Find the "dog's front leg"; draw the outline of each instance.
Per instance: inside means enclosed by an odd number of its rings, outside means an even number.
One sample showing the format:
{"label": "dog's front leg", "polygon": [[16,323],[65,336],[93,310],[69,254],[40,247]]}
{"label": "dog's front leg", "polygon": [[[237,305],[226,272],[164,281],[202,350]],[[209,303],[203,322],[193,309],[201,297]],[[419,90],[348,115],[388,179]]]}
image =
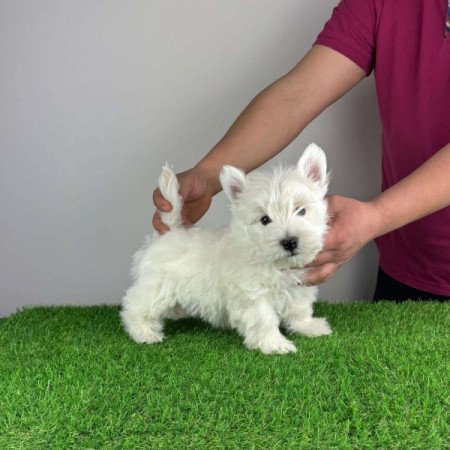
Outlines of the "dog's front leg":
{"label": "dog's front leg", "polygon": [[332,333],[331,329],[326,319],[313,317],[313,309],[312,305],[317,296],[317,287],[297,286],[291,289],[291,293],[286,300],[285,307],[282,316],[282,326],[290,332],[301,334],[310,337],[316,337],[324,335],[328,335]]}
{"label": "dog's front leg", "polygon": [[236,329],[244,338],[244,343],[249,350],[258,349],[265,354],[282,354],[292,352],[296,352],[296,348],[294,344],[281,334],[279,327],[279,319],[274,309],[267,300],[249,300],[245,302],[241,302],[233,308],[229,316],[231,326]]}

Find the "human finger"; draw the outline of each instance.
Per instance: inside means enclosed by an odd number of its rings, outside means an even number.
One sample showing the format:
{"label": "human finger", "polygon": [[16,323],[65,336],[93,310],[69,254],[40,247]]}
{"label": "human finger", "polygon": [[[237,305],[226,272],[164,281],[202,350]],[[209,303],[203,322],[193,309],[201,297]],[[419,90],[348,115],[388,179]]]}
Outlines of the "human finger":
{"label": "human finger", "polygon": [[160,215],[158,212],[155,212],[152,221],[153,226],[157,232],[158,231],[161,234],[163,234],[169,231],[170,230],[168,226],[162,222]]}
{"label": "human finger", "polygon": [[303,278],[302,283],[309,286],[319,285],[326,281],[333,276],[337,269],[338,269],[338,265],[334,263],[328,263],[316,268],[308,271]]}
{"label": "human finger", "polygon": [[323,245],[322,249],[313,261],[305,267],[314,267],[321,266],[327,263],[342,259],[342,255],[346,248],[345,237],[343,232],[331,227],[328,232],[325,236]]}
{"label": "human finger", "polygon": [[160,188],[158,188],[153,191],[153,202],[157,209],[164,212],[168,212],[171,211],[172,207],[171,203],[164,198],[161,193],[159,189]]}
{"label": "human finger", "polygon": [[335,251],[324,251],[319,253],[313,261],[305,266],[307,268],[316,268],[332,262],[336,260],[336,255]]}

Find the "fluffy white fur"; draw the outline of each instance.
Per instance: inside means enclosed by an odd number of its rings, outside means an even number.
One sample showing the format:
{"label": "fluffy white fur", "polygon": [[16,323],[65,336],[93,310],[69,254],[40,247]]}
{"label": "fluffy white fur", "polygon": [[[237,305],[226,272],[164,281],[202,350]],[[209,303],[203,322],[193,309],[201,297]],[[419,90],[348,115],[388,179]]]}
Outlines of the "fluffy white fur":
{"label": "fluffy white fur", "polygon": [[220,177],[223,188],[229,199],[232,216],[229,226],[210,229],[182,227],[180,214],[182,205],[177,179],[167,164],[163,169],[159,182],[162,195],[174,205],[171,213],[161,213],[162,219],[172,230],[148,243],[135,255],[132,271],[134,282],[124,296],[121,315],[124,327],[135,342],[152,344],[163,340],[163,322],[165,318],[199,317],[217,327],[231,327],[241,335],[248,349],[258,349],[265,354],[295,352],[297,347],[280,332],[280,326],[291,332],[313,337],[332,333],[325,318],[313,318],[313,304],[317,296],[317,288],[299,284],[302,274],[301,268],[313,260],[321,248],[327,225],[327,210],[325,196],[328,183],[325,154],[317,145],[311,144],[302,155],[296,167],[275,169],[272,173],[252,172],[246,176],[241,170],[230,166],[223,167]]}

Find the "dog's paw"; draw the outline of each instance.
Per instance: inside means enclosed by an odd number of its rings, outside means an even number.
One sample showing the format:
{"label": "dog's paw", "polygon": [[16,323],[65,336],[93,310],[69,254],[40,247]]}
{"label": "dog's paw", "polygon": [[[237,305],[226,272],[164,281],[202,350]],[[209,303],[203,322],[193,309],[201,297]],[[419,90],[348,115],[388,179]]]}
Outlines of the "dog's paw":
{"label": "dog's paw", "polygon": [[274,336],[263,340],[257,343],[251,348],[258,348],[262,353],[267,354],[284,354],[297,351],[297,349],[293,343],[280,334],[279,336]]}
{"label": "dog's paw", "polygon": [[326,335],[331,335],[332,331],[326,319],[324,318],[310,318],[302,321],[297,324],[289,324],[288,330],[292,332],[301,334],[308,337],[316,337]]}
{"label": "dog's paw", "polygon": [[153,330],[149,326],[141,325],[143,326],[136,327],[129,331],[131,338],[137,343],[142,343],[149,344],[158,343],[163,341],[164,337],[163,333]]}

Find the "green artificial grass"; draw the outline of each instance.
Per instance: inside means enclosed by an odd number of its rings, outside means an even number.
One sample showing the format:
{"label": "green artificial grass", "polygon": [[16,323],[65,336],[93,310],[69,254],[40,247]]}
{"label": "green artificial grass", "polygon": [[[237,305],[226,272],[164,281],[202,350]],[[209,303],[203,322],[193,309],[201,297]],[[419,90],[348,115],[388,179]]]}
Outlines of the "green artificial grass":
{"label": "green artificial grass", "polygon": [[317,304],[316,315],[327,316],[334,332],[331,336],[312,339],[299,336],[291,337],[299,349],[296,354],[268,356],[246,350],[240,337],[232,331],[213,329],[201,321],[189,320],[167,323],[165,342],[150,346],[133,344],[121,328],[117,307],[41,307],[24,310],[0,322],[0,449],[230,449],[441,449],[450,447],[449,402],[449,349],[450,303]]}

